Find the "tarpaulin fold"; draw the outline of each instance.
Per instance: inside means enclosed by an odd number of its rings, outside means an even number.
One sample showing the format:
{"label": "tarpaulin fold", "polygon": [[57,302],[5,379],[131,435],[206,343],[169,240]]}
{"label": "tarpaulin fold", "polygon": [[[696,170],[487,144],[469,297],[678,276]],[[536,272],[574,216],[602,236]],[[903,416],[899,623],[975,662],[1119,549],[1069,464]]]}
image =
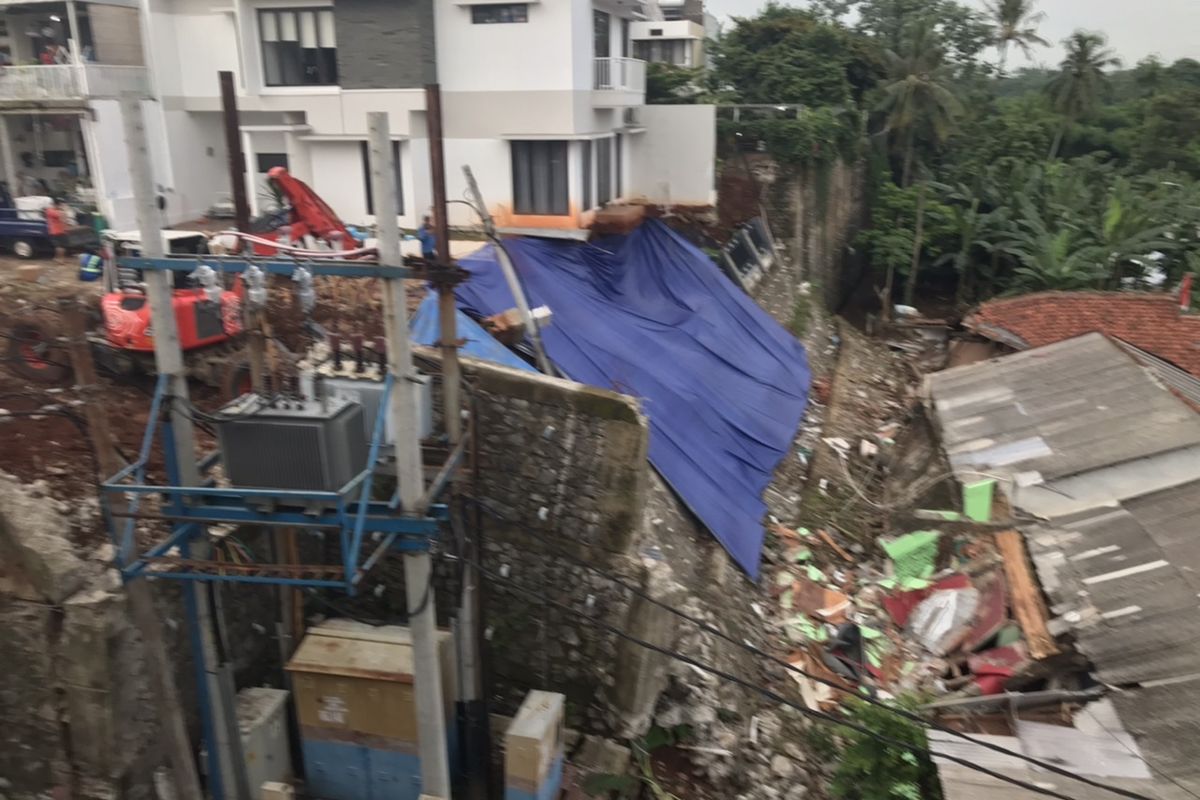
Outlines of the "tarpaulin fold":
{"label": "tarpaulin fold", "polygon": [[[806,405],[810,376],[802,345],[730,281],[705,254],[658,221],[649,221],[627,236],[602,240],[595,244],[525,237],[505,242],[532,306],[549,306],[554,317],[542,336],[549,357],[570,379],[638,397],[650,422],[649,459],[659,472],[745,571],[757,578],[766,508],[761,496],[781,458],[787,454]],[[460,306],[481,317],[496,314],[516,305],[490,246],[458,262],[471,276],[456,289]]]}
{"label": "tarpaulin fold", "polygon": [[[498,341],[460,309],[456,316],[457,334],[462,343],[460,353],[516,369],[533,372],[537,371]],[[410,322],[410,337],[415,343],[428,346],[436,346],[440,339],[437,296],[430,292],[418,307]]]}

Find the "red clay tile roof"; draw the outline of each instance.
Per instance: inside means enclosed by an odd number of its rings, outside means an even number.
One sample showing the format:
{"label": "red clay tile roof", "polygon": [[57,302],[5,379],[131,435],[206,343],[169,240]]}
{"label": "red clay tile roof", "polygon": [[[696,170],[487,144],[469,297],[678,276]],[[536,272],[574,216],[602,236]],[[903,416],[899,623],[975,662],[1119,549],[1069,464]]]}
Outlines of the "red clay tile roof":
{"label": "red clay tile roof", "polygon": [[1021,350],[1050,344],[1092,332],[1100,332],[1127,342],[1173,364],[1195,376],[1200,377],[1200,316],[1181,315],[1175,294],[1122,292],[1046,292],[992,301],[983,304],[963,321],[967,328],[985,337]]}

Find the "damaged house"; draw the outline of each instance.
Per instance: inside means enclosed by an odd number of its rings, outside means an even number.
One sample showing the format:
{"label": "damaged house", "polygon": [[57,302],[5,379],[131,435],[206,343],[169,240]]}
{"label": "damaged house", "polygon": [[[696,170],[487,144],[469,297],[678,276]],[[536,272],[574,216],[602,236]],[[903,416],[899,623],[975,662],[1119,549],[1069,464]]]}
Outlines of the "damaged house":
{"label": "damaged house", "polygon": [[[1048,610],[1047,628],[1062,649],[1075,649],[1088,667],[1047,669],[1042,688],[1075,696],[1052,723],[1023,719],[1024,694],[1009,694],[999,703],[975,703],[979,712],[1008,718],[1010,735],[987,737],[1007,748],[1148,797],[1185,797],[1200,789],[1200,686],[1199,545],[1195,522],[1200,514],[1200,417],[1117,342],[1097,332],[929,376],[924,392],[952,470],[964,485],[988,477],[997,485],[997,518],[1011,517],[1022,534]],[[1079,797],[1111,796],[1038,771],[1029,765],[934,736],[935,751],[977,757],[1000,772]],[[944,764],[941,771],[947,799],[1024,796],[994,781]],[[1105,699],[1080,704],[1078,691]]]}

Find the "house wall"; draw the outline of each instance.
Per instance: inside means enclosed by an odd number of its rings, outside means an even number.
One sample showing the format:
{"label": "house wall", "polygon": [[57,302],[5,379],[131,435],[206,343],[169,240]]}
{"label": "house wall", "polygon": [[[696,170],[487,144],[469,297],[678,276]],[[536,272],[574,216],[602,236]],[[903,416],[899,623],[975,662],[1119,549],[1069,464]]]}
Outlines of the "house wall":
{"label": "house wall", "polygon": [[715,107],[710,105],[650,105],[638,110],[639,120],[646,131],[625,137],[630,141],[628,159],[629,163],[627,193],[657,204],[695,205],[710,206],[715,203],[715,158],[716,136]]}
{"label": "house wall", "polygon": [[587,16],[588,36],[586,42],[590,59],[590,12],[583,9],[591,4],[586,0],[558,0],[528,4],[528,22],[505,24],[473,24],[471,6],[450,2],[437,2],[435,19],[438,60],[438,78],[444,93],[473,92],[523,93],[591,89],[582,79],[582,72],[574,68],[575,58],[581,58],[579,35],[564,36],[564,31],[577,31],[577,17]]}

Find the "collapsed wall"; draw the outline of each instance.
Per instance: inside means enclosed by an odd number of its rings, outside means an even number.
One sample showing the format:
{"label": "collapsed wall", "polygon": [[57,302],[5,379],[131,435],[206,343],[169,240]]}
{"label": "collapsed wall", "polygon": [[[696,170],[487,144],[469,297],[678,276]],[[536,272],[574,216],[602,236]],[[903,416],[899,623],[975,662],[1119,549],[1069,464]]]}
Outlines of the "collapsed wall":
{"label": "collapsed wall", "polygon": [[[483,566],[506,579],[485,579],[484,625],[487,629],[494,700],[511,713],[529,688],[548,689],[566,694],[571,725],[622,736],[643,735],[664,707],[663,694],[684,698],[675,681],[699,682],[691,669],[596,626],[603,622],[662,648],[679,648],[696,658],[751,675],[755,665],[741,662],[741,653],[697,637],[686,622],[614,582],[615,577],[658,601],[679,607],[753,641],[763,634],[750,607],[756,589],[716,541],[684,507],[647,462],[649,426],[636,398],[564,380],[463,358],[463,374],[478,425],[478,493],[482,507]],[[711,688],[706,702],[693,702],[696,718],[678,722],[714,722],[719,709],[737,714],[744,700],[738,693]],[[444,617],[448,605],[439,596],[439,609]],[[552,603],[579,611],[584,620]]]}
{"label": "collapsed wall", "polygon": [[[785,247],[791,261],[789,272],[793,288],[803,282],[811,283],[828,311],[836,312],[844,305],[862,279],[866,263],[854,252],[853,239],[866,223],[867,207],[866,163],[850,163],[840,158],[828,164],[782,165],[765,153],[749,153],[729,157],[723,162],[719,186],[718,207],[722,225],[729,229],[764,212],[777,242]],[[776,295],[764,299],[764,306],[783,322],[787,317],[770,306],[794,302],[794,294],[785,300]]]}

